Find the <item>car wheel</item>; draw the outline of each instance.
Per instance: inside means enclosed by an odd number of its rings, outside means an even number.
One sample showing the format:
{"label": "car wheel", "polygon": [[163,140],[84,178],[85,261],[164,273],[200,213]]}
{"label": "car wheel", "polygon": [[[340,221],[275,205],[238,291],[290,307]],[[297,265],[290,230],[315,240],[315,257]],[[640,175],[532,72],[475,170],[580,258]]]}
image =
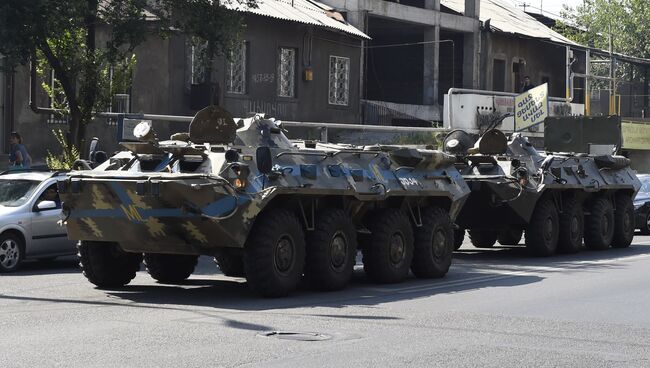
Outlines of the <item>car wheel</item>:
{"label": "car wheel", "polygon": [[0,234],[0,272],[12,272],[18,269],[24,257],[24,245],[21,239],[16,235],[9,233]]}

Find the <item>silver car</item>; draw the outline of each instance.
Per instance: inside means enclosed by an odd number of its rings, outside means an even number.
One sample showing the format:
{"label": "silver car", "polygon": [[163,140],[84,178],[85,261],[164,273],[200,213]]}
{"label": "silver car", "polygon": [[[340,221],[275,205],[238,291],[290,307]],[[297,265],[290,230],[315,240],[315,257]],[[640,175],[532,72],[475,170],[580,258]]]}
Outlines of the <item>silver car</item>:
{"label": "silver car", "polygon": [[61,218],[61,204],[57,190],[57,181],[66,178],[62,174],[47,172],[18,172],[0,175],[0,272],[8,272],[15,271],[24,259],[38,259],[45,260],[52,259],[58,256],[76,254],[75,241],[68,240],[65,227],[59,226],[58,222]]}

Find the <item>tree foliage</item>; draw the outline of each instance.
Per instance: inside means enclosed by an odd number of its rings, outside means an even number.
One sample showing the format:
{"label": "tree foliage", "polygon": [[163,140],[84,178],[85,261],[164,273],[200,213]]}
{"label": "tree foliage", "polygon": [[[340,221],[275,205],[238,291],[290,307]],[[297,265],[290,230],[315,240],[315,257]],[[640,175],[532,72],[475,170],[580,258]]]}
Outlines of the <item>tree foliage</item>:
{"label": "tree foliage", "polygon": [[604,50],[609,50],[609,38],[611,34],[614,52],[642,58],[650,58],[650,3],[646,0],[584,0],[583,4],[573,8],[566,7],[563,13],[571,27],[564,26],[559,29],[568,37],[579,43]]}
{"label": "tree foliage", "polygon": [[[133,55],[135,48],[151,36],[167,37],[176,32],[184,33],[197,42],[206,43],[205,58],[208,71],[215,56],[229,52],[237,44],[243,28],[242,17],[227,7],[240,6],[255,7],[255,0],[227,0],[223,1],[203,0],[1,0],[0,5],[0,54],[5,55],[5,66],[11,69],[20,64],[24,65],[37,56],[40,71],[53,70],[56,80],[53,85],[62,92],[60,107],[65,108],[70,119],[70,140],[75,147],[80,148],[85,132],[85,125],[91,121],[95,111],[102,111],[110,100],[111,90],[117,80],[106,77],[109,70],[127,70],[133,67]],[[129,79],[125,76],[116,86],[123,86]]]}

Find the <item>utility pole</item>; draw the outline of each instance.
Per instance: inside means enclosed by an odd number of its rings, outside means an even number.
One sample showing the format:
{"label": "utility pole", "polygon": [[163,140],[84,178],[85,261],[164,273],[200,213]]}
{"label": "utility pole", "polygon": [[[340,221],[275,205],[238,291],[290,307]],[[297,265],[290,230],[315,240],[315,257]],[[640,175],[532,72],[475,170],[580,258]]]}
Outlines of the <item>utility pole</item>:
{"label": "utility pole", "polygon": [[532,4],[529,3],[523,2],[520,4],[516,6],[522,7],[524,12],[526,12],[526,8]]}

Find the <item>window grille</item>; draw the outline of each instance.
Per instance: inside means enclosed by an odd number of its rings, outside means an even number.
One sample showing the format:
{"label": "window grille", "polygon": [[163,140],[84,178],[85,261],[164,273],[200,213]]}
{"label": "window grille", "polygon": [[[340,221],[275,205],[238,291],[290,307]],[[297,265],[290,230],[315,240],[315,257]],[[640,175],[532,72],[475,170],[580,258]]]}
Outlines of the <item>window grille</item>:
{"label": "window grille", "polygon": [[[59,109],[63,106],[67,106],[67,101],[63,92],[60,84],[56,78],[53,68],[48,75],[47,82],[49,88],[48,99],[48,106],[51,108]],[[48,116],[47,123],[50,124],[65,124],[69,123],[69,116],[65,114],[59,113],[53,113]]]}
{"label": "window grille", "polygon": [[247,43],[244,42],[231,53],[231,60],[229,63],[227,73],[227,92],[237,94],[246,94],[246,65]]}
{"label": "window grille", "polygon": [[188,91],[192,84],[197,84],[202,83],[204,78],[205,72],[205,65],[204,61],[206,56],[205,54],[207,46],[207,42],[196,45],[190,43],[188,44],[187,65],[188,63],[186,78]]}
{"label": "window grille", "polygon": [[280,48],[278,54],[278,70],[277,74],[278,76],[277,80],[278,84],[278,96],[291,98],[295,97],[295,84],[296,50],[292,48]]}
{"label": "window grille", "polygon": [[347,106],[349,102],[349,83],[350,63],[350,59],[345,57],[330,56],[329,69],[329,104]]}

